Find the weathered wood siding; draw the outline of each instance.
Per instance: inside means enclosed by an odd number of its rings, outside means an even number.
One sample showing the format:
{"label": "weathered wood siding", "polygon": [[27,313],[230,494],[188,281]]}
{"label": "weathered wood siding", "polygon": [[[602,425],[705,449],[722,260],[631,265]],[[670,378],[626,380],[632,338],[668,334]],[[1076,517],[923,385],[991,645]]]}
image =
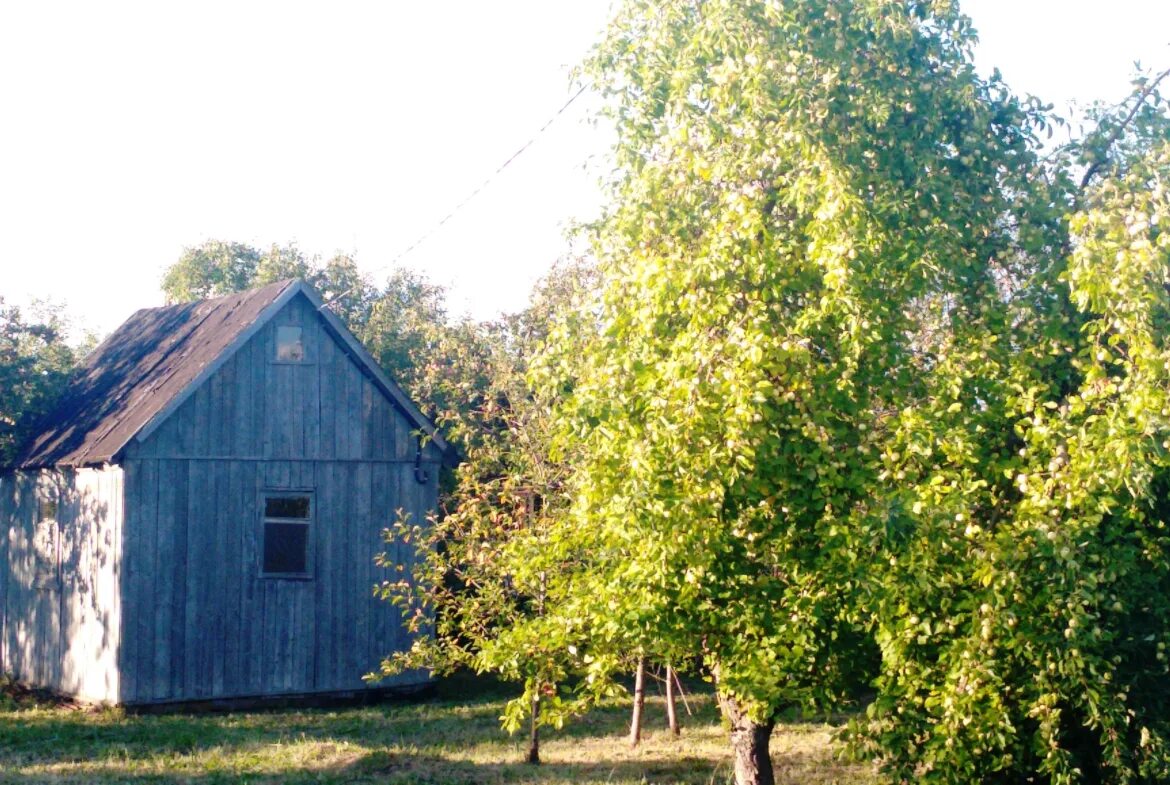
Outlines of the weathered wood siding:
{"label": "weathered wood siding", "polygon": [[[362,675],[374,670],[383,655],[409,645],[395,608],[372,597],[372,587],[381,578],[372,558],[386,549],[402,560],[408,552],[381,539],[400,507],[420,521],[435,507],[438,452],[429,448],[423,456],[428,482],[417,483],[414,470],[416,446],[411,425],[334,340],[306,298],[297,297],[214,374],[149,437],[126,450],[126,525],[123,590],[122,702],[143,703],[363,689]],[[314,507],[310,533],[311,579],[260,578],[262,550],[262,492],[283,489],[312,490]],[[304,363],[274,363],[277,326],[301,326],[306,356]],[[422,674],[400,678],[399,684],[421,681]]]}
{"label": "weathered wood siding", "polygon": [[[0,543],[0,666],[19,680],[93,701],[116,702],[120,694],[117,661],[120,631],[121,600],[118,590],[121,548],[123,471],[117,467],[8,473],[0,477],[0,525],[4,530]],[[33,545],[40,499],[48,496],[58,502],[51,573],[42,564],[39,571]]]}

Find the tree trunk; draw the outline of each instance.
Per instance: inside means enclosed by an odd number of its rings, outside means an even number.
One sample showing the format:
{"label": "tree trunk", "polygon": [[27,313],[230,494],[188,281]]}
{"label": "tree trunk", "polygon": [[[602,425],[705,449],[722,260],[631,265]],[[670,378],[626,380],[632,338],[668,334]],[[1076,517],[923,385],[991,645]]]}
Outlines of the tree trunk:
{"label": "tree trunk", "polygon": [[737,785],[774,785],[774,775],[769,753],[769,743],[774,724],[771,720],[765,723],[758,723],[751,720],[747,713],[733,697],[720,694],[719,699],[720,707],[724,716],[731,724],[731,743],[735,758],[735,777]]}
{"label": "tree trunk", "polygon": [[667,666],[666,671],[666,695],[665,699],[666,705],[667,723],[671,734],[676,737],[680,735],[680,729],[676,711],[675,684],[676,674],[672,667]]}
{"label": "tree trunk", "polygon": [[539,745],[539,720],[540,702],[539,687],[532,696],[531,711],[530,736],[529,747],[526,758],[526,762],[530,764],[540,764]]}
{"label": "tree trunk", "polygon": [[645,657],[641,656],[638,661],[635,679],[633,709],[629,737],[629,743],[632,748],[637,746],[640,741],[645,694],[645,678],[646,662]]}

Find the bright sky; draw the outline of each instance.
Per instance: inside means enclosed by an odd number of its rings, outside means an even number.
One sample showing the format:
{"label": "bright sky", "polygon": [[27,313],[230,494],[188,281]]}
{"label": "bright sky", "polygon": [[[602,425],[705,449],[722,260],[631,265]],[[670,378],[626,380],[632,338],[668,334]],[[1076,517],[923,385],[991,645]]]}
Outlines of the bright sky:
{"label": "bright sky", "polygon": [[[0,2],[0,296],[21,304],[36,296],[66,303],[79,324],[105,333],[139,307],[158,304],[161,272],[187,247],[212,238],[266,245],[294,241],[306,254],[354,253],[364,270],[384,276],[388,264],[523,145],[571,95],[568,72],[596,38],[609,13],[609,0],[453,0],[449,2],[123,2]],[[604,157],[608,137],[585,122],[593,101],[584,95],[486,190],[401,262],[452,288],[452,308],[482,318],[523,307],[530,286],[566,248],[562,233],[567,222],[592,216],[599,199],[587,161]],[[1135,58],[1158,70],[1170,66],[1170,2],[1157,0],[968,0],[963,5],[981,31],[980,68],[997,65],[1014,88],[1057,102],[1123,97]]]}

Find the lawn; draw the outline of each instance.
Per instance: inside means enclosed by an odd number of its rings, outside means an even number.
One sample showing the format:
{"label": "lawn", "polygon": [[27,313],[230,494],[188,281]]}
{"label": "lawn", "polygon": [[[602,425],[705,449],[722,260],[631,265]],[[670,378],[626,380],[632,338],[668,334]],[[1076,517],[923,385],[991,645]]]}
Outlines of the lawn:
{"label": "lawn", "polygon": [[[624,738],[630,703],[618,701],[578,720],[560,732],[546,731],[542,766],[522,765],[523,739],[502,734],[498,721],[507,692],[464,679],[441,683],[433,699],[394,701],[363,707],[187,715],[136,716],[117,710],[91,710],[47,705],[30,696],[0,695],[0,783],[152,783],[489,783],[728,783],[732,778],[726,737],[709,694],[690,694],[693,717],[683,712],[684,729],[680,739],[664,731],[661,698],[648,699],[647,726],[641,746],[629,750]],[[865,785],[875,782],[868,767],[838,762],[832,741],[833,727],[822,723],[794,722],[778,726],[772,745],[778,783]]]}

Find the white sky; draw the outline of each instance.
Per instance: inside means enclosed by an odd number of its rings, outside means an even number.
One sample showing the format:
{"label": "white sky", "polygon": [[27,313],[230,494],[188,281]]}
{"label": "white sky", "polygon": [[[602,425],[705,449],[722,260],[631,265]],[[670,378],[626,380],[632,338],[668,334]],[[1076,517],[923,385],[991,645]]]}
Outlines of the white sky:
{"label": "white sky", "polygon": [[[609,0],[452,0],[448,2],[121,2],[0,2],[0,295],[19,304],[36,297],[65,302],[79,324],[106,333],[138,307],[159,304],[161,272],[188,246],[213,238],[267,245],[295,241],[306,254],[355,253],[363,269],[384,275],[387,264],[460,201],[539,128],[570,95],[568,72],[596,38],[609,13]],[[481,195],[401,262],[452,288],[452,308],[482,318],[524,306],[530,286],[566,248],[561,232],[568,221],[593,215],[599,199],[587,160],[604,156],[608,137],[584,122],[592,101],[585,95]],[[1124,96],[1135,58],[1158,70],[1170,66],[1170,3],[1165,0],[968,0],[963,6],[981,32],[980,67],[998,66],[1013,87],[1058,103]]]}

